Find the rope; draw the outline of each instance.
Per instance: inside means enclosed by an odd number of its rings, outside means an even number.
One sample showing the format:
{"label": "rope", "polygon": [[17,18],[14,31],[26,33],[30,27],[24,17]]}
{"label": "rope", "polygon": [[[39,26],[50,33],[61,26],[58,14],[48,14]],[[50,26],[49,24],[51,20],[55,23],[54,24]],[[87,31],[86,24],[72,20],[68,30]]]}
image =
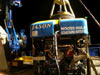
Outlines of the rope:
{"label": "rope", "polygon": [[82,1],[83,0],[79,0],[80,2],[90,15],[99,27],[100,27],[100,24],[93,14],[91,12]]}
{"label": "rope", "polygon": [[55,59],[58,70],[58,75],[61,75],[60,66],[59,65],[58,58],[58,54],[57,41],[57,35],[59,31],[57,31],[55,32],[54,41],[54,48],[56,52],[56,54]]}

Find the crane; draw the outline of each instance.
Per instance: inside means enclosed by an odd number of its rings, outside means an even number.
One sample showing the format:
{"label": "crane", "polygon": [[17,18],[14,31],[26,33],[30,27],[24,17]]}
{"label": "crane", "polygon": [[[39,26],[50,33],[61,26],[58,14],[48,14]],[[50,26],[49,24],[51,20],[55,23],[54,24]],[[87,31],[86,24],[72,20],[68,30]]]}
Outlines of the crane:
{"label": "crane", "polygon": [[12,2],[8,2],[6,5],[6,17],[4,21],[5,23],[5,29],[8,35],[8,38],[9,46],[12,52],[15,51],[17,52],[20,48],[20,47],[17,35],[16,30],[15,30],[12,18],[12,6],[22,7],[20,6],[22,6],[21,1],[22,0],[12,0]]}

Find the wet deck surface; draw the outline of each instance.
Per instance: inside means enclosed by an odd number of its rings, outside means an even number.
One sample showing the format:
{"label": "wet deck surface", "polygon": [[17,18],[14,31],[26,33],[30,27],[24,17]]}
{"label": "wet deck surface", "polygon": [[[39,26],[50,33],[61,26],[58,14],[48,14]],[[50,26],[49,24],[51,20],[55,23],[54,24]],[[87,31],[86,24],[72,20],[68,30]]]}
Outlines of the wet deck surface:
{"label": "wet deck surface", "polygon": [[[97,71],[98,75],[100,75],[100,57],[92,57],[93,61],[94,64]],[[95,73],[91,67],[91,75],[95,75]]]}
{"label": "wet deck surface", "polygon": [[[34,75],[33,70],[33,66],[32,65],[28,65],[26,66],[20,67],[22,66],[18,67],[11,67],[9,74],[4,74],[7,75]],[[98,73],[98,75],[100,75],[100,57],[92,57],[93,61],[94,64]],[[91,75],[96,75],[92,68],[91,69]]]}
{"label": "wet deck surface", "polygon": [[33,72],[33,66],[25,66],[23,67],[12,67],[10,73],[7,75],[34,75]]}

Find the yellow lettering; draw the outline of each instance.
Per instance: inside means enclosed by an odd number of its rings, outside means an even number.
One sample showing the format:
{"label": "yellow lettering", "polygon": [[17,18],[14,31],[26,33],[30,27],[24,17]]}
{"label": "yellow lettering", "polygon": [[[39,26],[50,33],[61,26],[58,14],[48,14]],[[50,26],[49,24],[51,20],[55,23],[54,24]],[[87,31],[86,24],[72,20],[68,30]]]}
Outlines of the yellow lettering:
{"label": "yellow lettering", "polygon": [[74,30],[76,28],[72,27],[62,27],[61,30]]}
{"label": "yellow lettering", "polygon": [[48,24],[49,29],[51,26],[51,24]]}
{"label": "yellow lettering", "polygon": [[41,27],[43,26],[39,25],[39,29],[43,28]]}
{"label": "yellow lettering", "polygon": [[38,29],[38,25],[36,25],[35,28]]}
{"label": "yellow lettering", "polygon": [[32,27],[32,30],[34,30],[34,24]]}
{"label": "yellow lettering", "polygon": [[33,25],[32,29],[39,29],[50,28],[51,26],[51,24],[41,24],[39,25]]}
{"label": "yellow lettering", "polygon": [[85,29],[81,26],[77,26],[79,27],[76,27],[76,29]]}

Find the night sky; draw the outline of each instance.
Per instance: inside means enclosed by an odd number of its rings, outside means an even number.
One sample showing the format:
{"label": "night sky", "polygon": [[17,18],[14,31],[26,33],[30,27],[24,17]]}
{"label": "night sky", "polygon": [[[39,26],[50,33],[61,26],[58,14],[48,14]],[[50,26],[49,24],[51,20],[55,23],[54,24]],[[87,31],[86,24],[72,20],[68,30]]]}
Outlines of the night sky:
{"label": "night sky", "polygon": [[[30,30],[30,24],[37,21],[43,20],[47,20],[49,19],[49,15],[51,10],[53,0],[22,0],[22,5],[24,5],[20,8],[16,7],[13,7],[13,19],[15,28],[18,33],[20,29],[24,29],[28,32],[25,33],[29,36]],[[91,43],[95,44],[99,44],[100,42],[100,35],[99,37],[100,32],[100,28],[92,18],[89,14],[80,3],[79,0],[69,0],[71,4],[73,10],[77,18],[83,17],[83,19],[86,15],[88,18],[88,25],[89,33],[91,37]],[[99,0],[82,0],[84,3],[96,18],[100,23],[100,16],[99,12],[100,14],[99,7],[100,7]]]}

